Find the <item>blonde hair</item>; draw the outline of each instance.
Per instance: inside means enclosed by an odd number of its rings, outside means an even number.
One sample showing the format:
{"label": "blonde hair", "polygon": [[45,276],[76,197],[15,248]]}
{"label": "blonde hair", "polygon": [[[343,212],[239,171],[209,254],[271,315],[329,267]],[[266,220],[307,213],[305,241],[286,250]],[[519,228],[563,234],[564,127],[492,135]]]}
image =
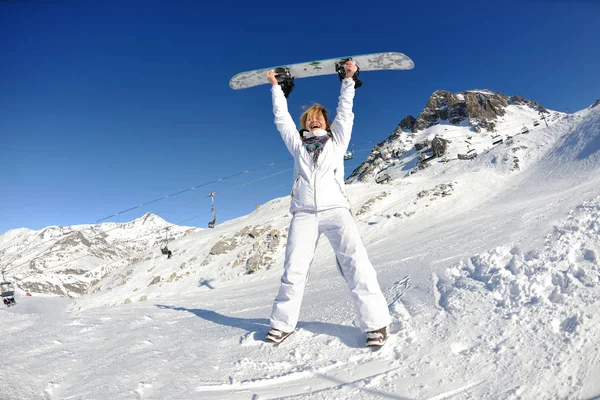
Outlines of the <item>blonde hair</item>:
{"label": "blonde hair", "polygon": [[313,118],[322,115],[325,120],[326,124],[325,130],[330,131],[330,122],[328,118],[329,113],[326,108],[321,105],[317,103],[315,103],[303,112],[300,118],[300,121],[302,129],[307,129],[306,124],[308,118]]}

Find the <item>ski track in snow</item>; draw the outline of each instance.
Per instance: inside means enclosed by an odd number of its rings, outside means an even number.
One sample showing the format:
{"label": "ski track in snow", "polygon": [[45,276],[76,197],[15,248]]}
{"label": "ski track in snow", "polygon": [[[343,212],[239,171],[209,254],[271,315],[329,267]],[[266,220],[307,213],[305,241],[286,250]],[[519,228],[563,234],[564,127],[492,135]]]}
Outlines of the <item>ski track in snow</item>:
{"label": "ski track in snow", "polygon": [[[524,171],[510,180],[492,173],[494,150],[469,163],[452,167],[427,182],[417,175],[409,180],[412,185],[386,186],[390,194],[357,219],[393,315],[388,343],[378,351],[364,348],[364,336],[357,327],[354,310],[327,243],[319,243],[319,256],[312,268],[297,331],[278,347],[264,342],[272,300],[278,288],[283,252],[275,253],[273,266],[251,276],[232,271],[229,262],[213,261],[212,270],[197,263],[154,260],[134,266],[136,277],[101,293],[79,300],[75,306],[67,299],[39,296],[18,298],[18,306],[0,311],[4,335],[0,347],[5,368],[0,369],[0,398],[13,399],[382,399],[591,399],[600,395],[600,178],[591,160],[596,154],[585,137],[573,144],[572,135],[580,135],[576,123],[580,118],[597,130],[599,117],[589,113],[565,119],[562,127],[551,127],[535,145],[551,146],[550,161],[523,158]],[[136,283],[165,271],[183,271],[191,264],[197,270],[190,279],[147,286],[147,301],[121,304],[141,287]],[[245,224],[277,225],[263,206],[249,221],[235,222],[205,234],[226,237]],[[420,190],[451,180],[457,182],[453,196],[424,200],[415,196]],[[206,254],[213,242],[207,239],[196,249],[188,237],[185,242],[191,254]],[[362,204],[382,190],[370,190],[349,188]],[[411,217],[393,218],[389,215],[428,201]],[[286,204],[275,199],[269,206],[282,214]],[[286,226],[290,219],[282,217],[278,224]],[[558,135],[566,125],[570,135]],[[211,282],[211,289],[197,282]]]}

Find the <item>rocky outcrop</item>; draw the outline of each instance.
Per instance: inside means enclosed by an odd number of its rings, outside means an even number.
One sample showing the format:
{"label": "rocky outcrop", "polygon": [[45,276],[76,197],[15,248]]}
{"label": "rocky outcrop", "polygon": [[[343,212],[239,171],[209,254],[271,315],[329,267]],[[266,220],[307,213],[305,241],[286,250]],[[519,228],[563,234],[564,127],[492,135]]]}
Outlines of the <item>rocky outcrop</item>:
{"label": "rocky outcrop", "polygon": [[198,231],[198,228],[182,227],[170,224],[154,214],[147,213],[143,216],[128,223],[119,223],[107,222],[102,224],[48,227],[38,231],[20,229],[6,232],[0,238],[3,249],[0,259],[0,267],[11,269],[13,278],[17,286],[32,293],[44,293],[70,297],[78,297],[92,287],[91,282],[95,282],[110,274],[123,263],[133,264],[148,258],[147,250],[155,249],[165,241],[167,236],[170,241]]}
{"label": "rocky outcrop", "polygon": [[265,238],[254,242],[252,248],[249,249],[238,254],[237,258],[232,265],[234,267],[245,265],[246,273],[253,273],[263,268],[266,268],[271,265],[274,260],[273,256],[280,246],[282,236],[279,230],[273,229],[267,234]]}
{"label": "rocky outcrop", "polygon": [[[347,179],[345,183],[362,182],[376,182],[378,177],[385,176],[388,168],[394,165],[399,165],[401,156],[409,150],[413,150],[419,152],[433,146],[432,138],[419,135],[422,131],[443,121],[456,125],[470,125],[471,132],[480,133],[494,132],[498,119],[506,114],[506,108],[510,105],[524,105],[532,108],[540,112],[548,112],[544,107],[535,102],[519,96],[508,96],[488,90],[470,90],[463,92],[454,93],[444,90],[436,90],[429,99],[426,106],[416,118],[411,115],[404,117],[396,128],[386,140],[377,144],[364,162],[353,171]],[[437,158],[445,154],[449,141],[437,143],[433,150]],[[419,162],[413,173],[430,165]]]}
{"label": "rocky outcrop", "polygon": [[539,112],[548,113],[548,110],[534,101],[530,100],[527,99],[517,95],[512,95],[509,100],[509,104],[518,105],[526,105],[539,111]]}
{"label": "rocky outcrop", "polygon": [[281,246],[283,234],[278,229],[273,229],[269,226],[247,226],[237,232],[231,238],[222,238],[213,246],[208,255],[201,264],[206,266],[217,259],[217,258],[232,252],[237,252],[236,259],[230,264],[234,269],[241,266],[245,268],[245,273],[253,273],[260,269],[270,266],[274,260],[273,255]]}
{"label": "rocky outcrop", "polygon": [[379,195],[370,199],[363,204],[360,209],[356,212],[356,216],[359,216],[367,213],[372,209],[373,205],[379,202],[390,195],[392,193],[388,192],[384,192]]}
{"label": "rocky outcrop", "polygon": [[449,91],[439,90],[432,94],[428,101],[427,105],[419,115],[414,124],[412,132],[417,132],[427,128],[438,123],[442,120],[450,122],[452,124],[458,124],[465,120],[473,120],[481,122],[485,126],[486,122],[497,118],[505,114],[505,109],[509,102],[508,96],[500,93],[496,93],[486,90],[476,90],[453,94]]}
{"label": "rocky outcrop", "polygon": [[377,174],[382,171],[396,160],[403,154],[414,146],[414,133],[405,133],[399,124],[397,127],[387,139],[377,144],[371,153],[362,164],[353,171],[347,179],[345,183],[351,183],[355,181],[374,181]]}
{"label": "rocky outcrop", "polygon": [[413,132],[413,130],[416,120],[412,115],[409,115],[402,119],[402,120],[399,125],[399,128],[404,132]]}

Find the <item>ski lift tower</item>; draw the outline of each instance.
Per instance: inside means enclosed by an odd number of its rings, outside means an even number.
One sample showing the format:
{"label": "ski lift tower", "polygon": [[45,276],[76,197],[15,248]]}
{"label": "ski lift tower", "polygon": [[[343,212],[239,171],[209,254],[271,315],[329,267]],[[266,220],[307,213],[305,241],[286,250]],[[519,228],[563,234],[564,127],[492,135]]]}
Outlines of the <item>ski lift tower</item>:
{"label": "ski lift tower", "polygon": [[539,113],[540,118],[545,122],[546,127],[548,127],[548,125],[545,115],[541,110]]}

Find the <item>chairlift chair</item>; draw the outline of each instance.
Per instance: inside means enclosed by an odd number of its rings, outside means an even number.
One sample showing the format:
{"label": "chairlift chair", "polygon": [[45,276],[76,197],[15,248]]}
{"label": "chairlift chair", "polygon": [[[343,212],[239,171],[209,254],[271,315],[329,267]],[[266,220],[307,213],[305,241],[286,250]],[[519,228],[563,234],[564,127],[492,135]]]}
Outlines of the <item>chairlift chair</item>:
{"label": "chairlift chair", "polygon": [[0,294],[2,298],[4,304],[8,307],[16,305],[16,302],[14,297],[15,293],[15,290],[13,284],[9,282],[1,282],[0,285]]}
{"label": "chairlift chair", "polygon": [[508,136],[506,142],[505,141],[506,146],[509,146],[513,144],[514,142],[514,140],[512,136]]}
{"label": "chairlift chair", "polygon": [[503,143],[503,138],[499,135],[495,135],[497,136],[492,136],[492,145],[494,146]]}
{"label": "chairlift chair", "polygon": [[529,133],[529,129],[525,126],[524,125],[521,131],[521,134],[525,134]]}
{"label": "chairlift chair", "polygon": [[344,159],[345,161],[353,159],[354,157],[353,152],[354,154],[353,150],[347,150],[344,155]]}
{"label": "chairlift chair", "polygon": [[536,118],[533,122],[533,125],[536,126],[540,125],[540,123]]}
{"label": "chairlift chair", "polygon": [[169,250],[168,249],[168,229],[170,228],[166,228],[164,244],[165,245],[161,246],[161,252],[163,255],[167,255]]}
{"label": "chairlift chair", "polygon": [[390,181],[391,177],[386,173],[383,174],[378,176],[376,176],[375,182],[378,184],[388,183]]}
{"label": "chairlift chair", "polygon": [[213,216],[213,220],[208,223],[208,228],[214,228],[216,224],[217,220],[217,216],[214,204],[214,199],[216,195],[216,193],[215,192],[211,192],[208,196],[209,197],[211,197],[212,203],[211,212]]}
{"label": "chairlift chair", "polygon": [[14,295],[15,291],[14,286],[11,282],[1,282],[0,285],[1,297],[5,298],[6,297],[14,297]]}
{"label": "chairlift chair", "polygon": [[459,154],[457,155],[458,159],[463,160],[470,160],[476,157],[477,157],[477,153],[475,149],[468,149],[467,153],[465,154]]}

